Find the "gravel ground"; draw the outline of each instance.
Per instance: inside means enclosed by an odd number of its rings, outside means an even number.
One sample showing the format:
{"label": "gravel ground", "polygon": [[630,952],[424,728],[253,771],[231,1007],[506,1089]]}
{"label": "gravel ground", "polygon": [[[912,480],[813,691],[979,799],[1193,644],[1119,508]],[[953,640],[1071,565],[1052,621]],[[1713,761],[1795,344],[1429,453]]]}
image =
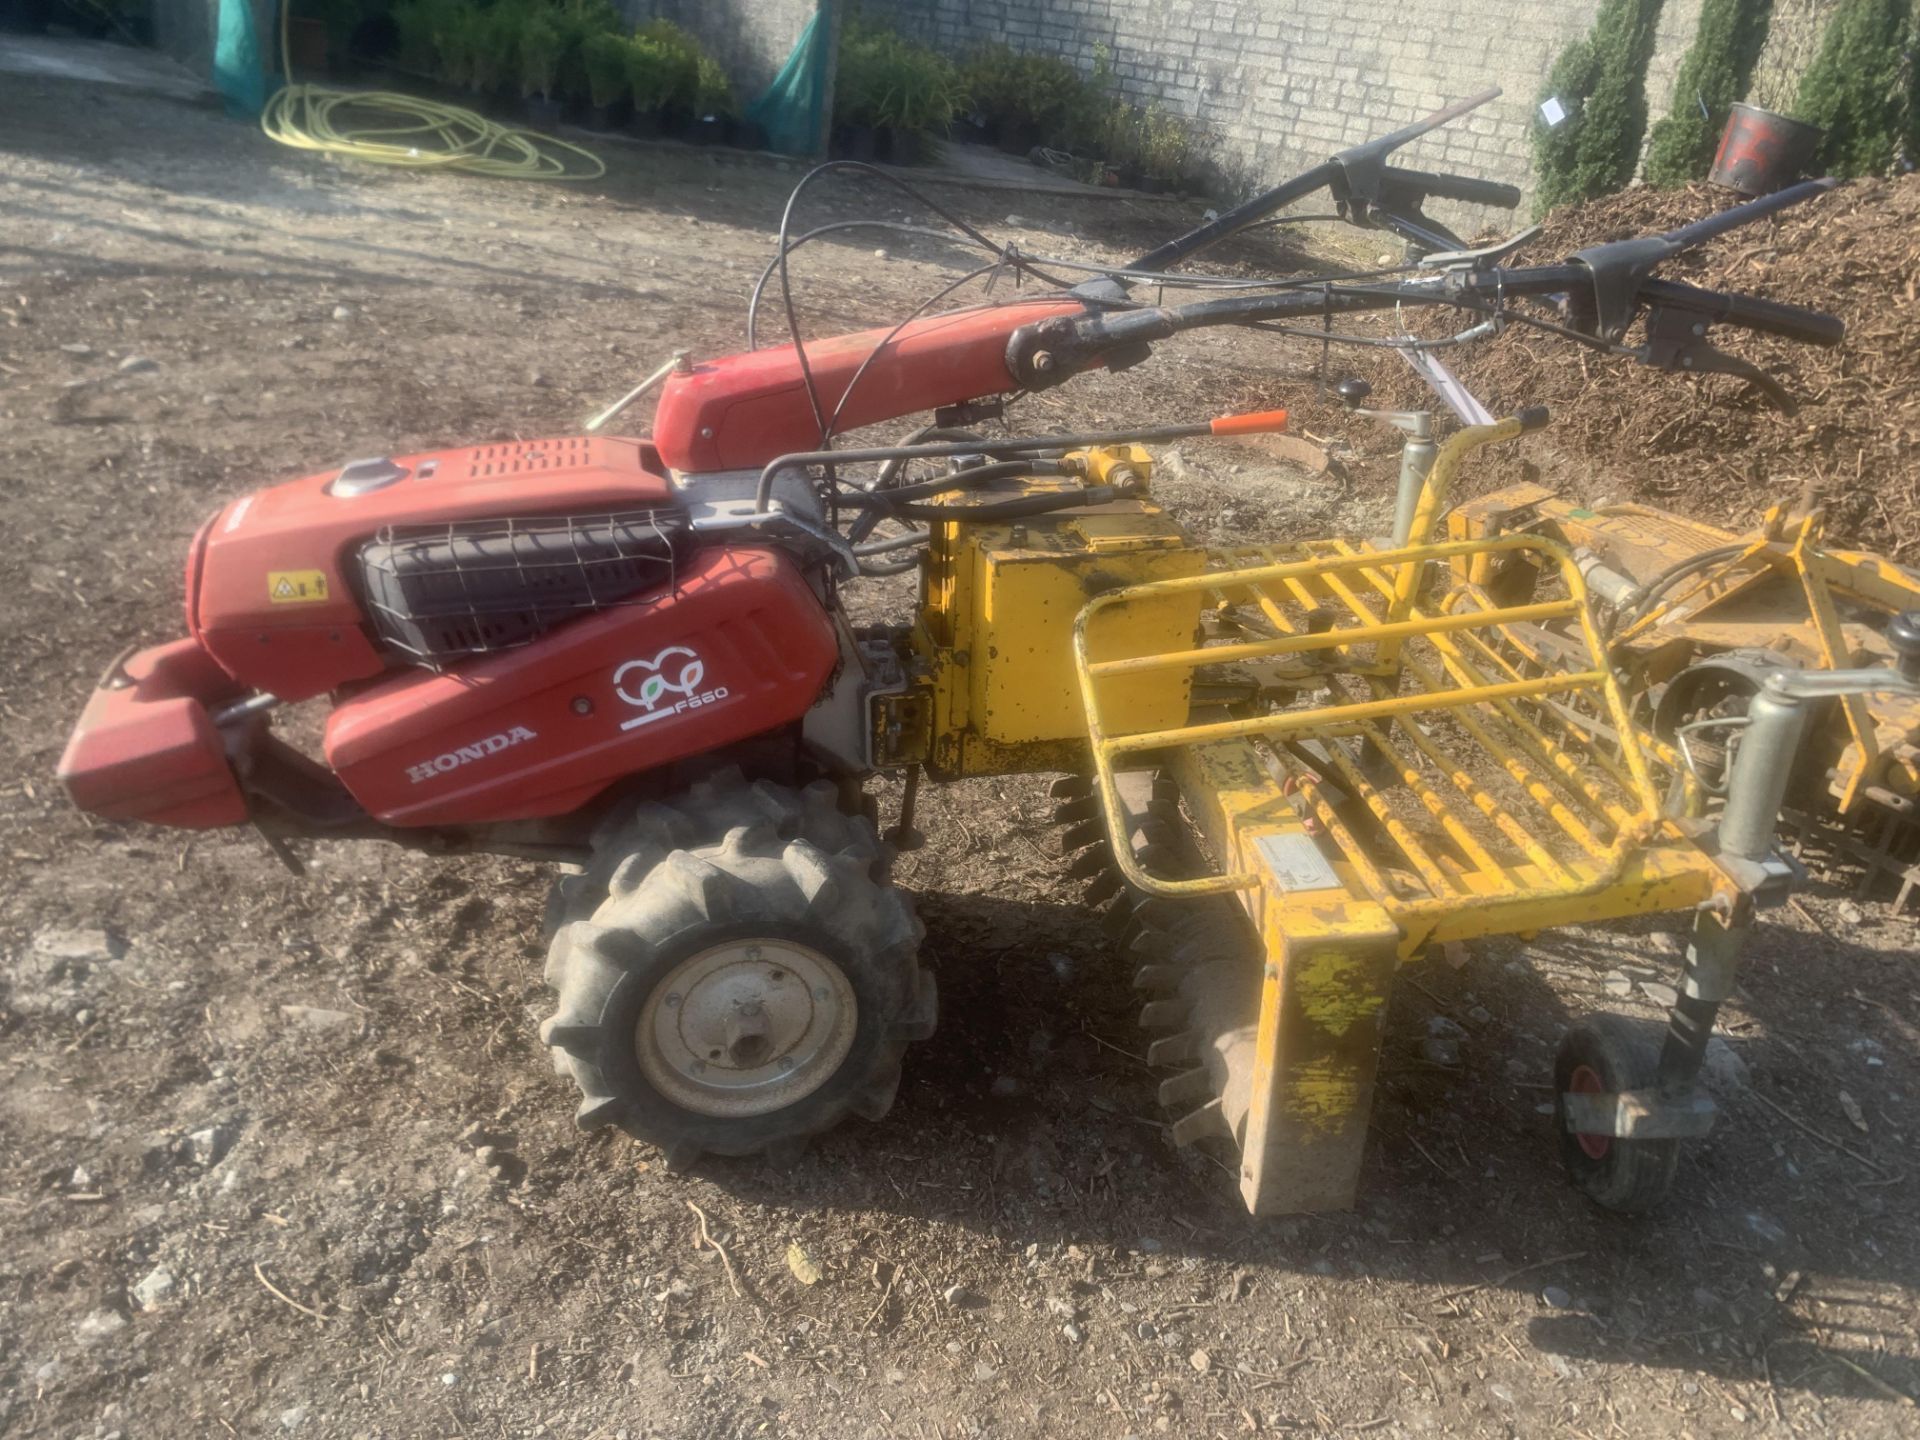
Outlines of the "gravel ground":
{"label": "gravel ground", "polygon": [[[803,1436],[1672,1435],[1917,1433],[1920,1213],[1911,1201],[1915,928],[1831,875],[1762,926],[1714,1058],[1724,1124],[1687,1156],[1672,1206],[1635,1223],[1592,1211],[1560,1178],[1547,1116],[1552,1045],[1569,1016],[1604,1007],[1650,1015],[1678,954],[1670,919],[1486,945],[1408,973],[1396,994],[1359,1206],[1347,1214],[1251,1222],[1214,1159],[1167,1145],[1121,972],[1054,858],[1042,782],[1017,778],[934,791],[922,814],[931,845],[903,859],[944,997],[941,1032],[914,1052],[892,1115],[838,1131],[792,1168],[718,1160],[672,1175],[641,1145],[572,1128],[573,1099],[538,1049],[541,871],[504,860],[437,861],[365,843],[312,852],[308,878],[289,877],[250,834],[179,835],[75,814],[51,772],[91,680],[121,647],[178,633],[181,559],[194,527],[234,493],[352,456],[567,431],[673,349],[732,350],[792,172],[691,151],[618,147],[605,182],[573,189],[355,169],[279,149],[207,108],[14,76],[0,91],[0,574],[10,637],[0,652],[0,1432],[30,1436]],[[1202,535],[1372,533],[1389,513],[1393,441],[1358,432],[1339,471],[1309,482],[1258,451],[1185,446],[1162,492]],[[1168,345],[1150,364],[1026,402],[1033,425],[1193,418],[1243,402],[1293,404],[1315,434],[1343,426],[1303,379],[1314,355],[1216,336]],[[956,271],[962,253],[932,240],[828,245],[795,261],[812,334],[893,318]],[[953,187],[941,196],[1032,248],[1114,258],[1166,232],[1177,207],[1037,199]],[[888,195],[845,191],[820,218],[904,212]],[[860,602],[898,614],[899,589]]]}

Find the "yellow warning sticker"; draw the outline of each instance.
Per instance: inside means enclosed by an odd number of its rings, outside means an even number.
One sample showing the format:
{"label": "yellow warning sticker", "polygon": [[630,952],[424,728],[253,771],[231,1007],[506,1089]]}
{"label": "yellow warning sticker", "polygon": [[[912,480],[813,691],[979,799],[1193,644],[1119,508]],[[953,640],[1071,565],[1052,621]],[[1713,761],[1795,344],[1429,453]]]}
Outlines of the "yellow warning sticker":
{"label": "yellow warning sticker", "polygon": [[319,570],[297,570],[293,571],[269,572],[267,579],[270,602],[274,604],[291,604],[325,602],[330,597],[326,573]]}

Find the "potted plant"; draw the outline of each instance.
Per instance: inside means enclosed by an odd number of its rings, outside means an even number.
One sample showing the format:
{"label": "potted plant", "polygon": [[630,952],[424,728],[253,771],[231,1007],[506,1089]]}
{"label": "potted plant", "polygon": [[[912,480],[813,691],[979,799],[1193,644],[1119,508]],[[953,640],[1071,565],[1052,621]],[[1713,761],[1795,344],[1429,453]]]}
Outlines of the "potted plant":
{"label": "potted plant", "polygon": [[734,113],[734,103],[730,84],[724,70],[717,61],[703,53],[697,56],[694,114],[692,138],[700,144],[725,143]]}
{"label": "potted plant", "polygon": [[587,36],[580,44],[580,58],[591,108],[590,122],[596,129],[609,130],[626,122],[630,92],[629,61],[631,47],[629,41],[621,35],[603,32]]}
{"label": "potted plant", "polygon": [[[592,123],[590,89],[584,51],[589,41],[603,35],[624,41],[625,26],[609,0],[564,0],[546,11],[559,27],[562,35],[562,49],[555,89],[566,118],[576,123]],[[623,57],[618,67],[622,97],[612,108],[620,111],[624,103],[624,61]],[[624,123],[624,111],[616,119]]]}
{"label": "potted plant", "polygon": [[626,42],[626,70],[632,106],[630,128],[634,133],[645,136],[662,135],[665,125],[665,110],[674,88],[674,58],[665,45],[637,33]]}
{"label": "potted plant", "polygon": [[474,12],[460,0],[404,0],[391,12],[396,36],[394,66],[416,81],[429,78],[445,86],[464,88],[464,75],[455,80],[453,71],[465,62],[457,60],[455,53],[469,34]]}
{"label": "potted plant", "polygon": [[465,92],[472,88],[472,77],[481,40],[480,15],[475,9],[463,3],[448,3],[436,6],[434,28],[436,61],[435,74],[442,83],[456,91]]}
{"label": "potted plant", "polygon": [[[654,20],[635,31],[634,41],[651,47],[653,56],[656,123],[659,132],[670,135],[683,135],[692,124],[698,99],[700,49],[690,34],[671,21]],[[635,81],[635,111],[640,111],[639,82]]]}
{"label": "potted plant", "polygon": [[833,152],[842,158],[870,162],[876,158],[876,136],[886,89],[884,48],[881,33],[851,20],[843,31],[834,91]]}
{"label": "potted plant", "polygon": [[1129,189],[1139,188],[1142,179],[1143,131],[1143,114],[1138,108],[1124,101],[1112,100],[1101,123],[1098,149],[1116,184]]}
{"label": "potted plant", "polygon": [[475,33],[469,60],[468,85],[478,98],[477,105],[497,109],[504,89],[518,70],[520,38],[530,12],[522,0],[496,0],[491,7],[477,15],[473,27]]}
{"label": "potted plant", "polygon": [[[967,63],[962,76],[964,88],[971,100],[972,110],[980,119],[972,128],[983,142],[1000,146],[1016,143],[1019,137],[1010,133],[1016,126],[1025,126],[1022,118],[1026,112],[1026,98],[1021,92],[1021,57],[1004,44],[996,44],[977,51]],[[1021,153],[1032,146],[1033,140],[1028,137],[1020,148]]]}
{"label": "potted plant", "polygon": [[959,75],[945,58],[884,28],[866,24],[850,24],[844,33],[835,93],[836,150],[847,158],[913,163],[923,155],[931,136],[947,132],[964,94]]}
{"label": "potted plant", "polygon": [[541,127],[553,127],[561,121],[561,106],[554,96],[565,39],[560,25],[545,10],[534,10],[528,14],[519,31],[519,76],[522,96],[526,104],[529,123]]}
{"label": "potted plant", "polygon": [[1169,193],[1177,190],[1193,146],[1186,123],[1156,103],[1149,106],[1143,121],[1142,165],[1145,171],[1141,187],[1149,193]]}

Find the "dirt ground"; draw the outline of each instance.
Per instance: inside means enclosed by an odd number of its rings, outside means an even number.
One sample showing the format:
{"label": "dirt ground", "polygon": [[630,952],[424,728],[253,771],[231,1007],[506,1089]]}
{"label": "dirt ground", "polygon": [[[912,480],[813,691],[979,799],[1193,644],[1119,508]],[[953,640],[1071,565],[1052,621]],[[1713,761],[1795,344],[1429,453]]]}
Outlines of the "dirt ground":
{"label": "dirt ground", "polygon": [[[1551,1050],[1568,1017],[1604,1007],[1657,1014],[1637,980],[1671,978],[1672,919],[1493,945],[1407,973],[1398,989],[1358,1207],[1347,1214],[1251,1222],[1215,1161],[1169,1145],[1119,969],[1053,856],[1043,781],[977,783],[928,797],[928,848],[903,858],[944,998],[941,1032],[914,1052],[892,1115],[835,1132],[793,1168],[718,1160],[672,1175],[641,1145],[572,1127],[573,1098],[539,1051],[541,870],[525,863],[432,860],[366,843],[313,852],[297,881],[248,833],[185,836],[80,816],[52,778],[61,743],[95,676],[122,647],[178,634],[182,555],[197,524],[237,492],[357,456],[570,430],[674,348],[731,351],[793,172],[691,151],[618,149],[606,182],[575,189],[357,169],[280,149],[209,108],[14,76],[0,83],[0,570],[7,638],[0,650],[0,1432],[25,1436],[847,1437],[1368,1435],[1649,1436],[1920,1434],[1920,1210],[1911,1199],[1920,1009],[1913,928],[1833,872],[1761,928],[1714,1057],[1723,1124],[1687,1155],[1673,1204],[1631,1223],[1593,1210],[1561,1179],[1548,1120]],[[1348,429],[1305,380],[1312,355],[1216,336],[1168,345],[1150,364],[1028,401],[1027,420],[1092,424],[1196,418],[1238,402],[1293,404],[1316,434]],[[1308,483],[1249,452],[1186,445],[1162,492],[1207,535],[1374,532],[1388,515],[1393,441],[1362,431],[1341,475]],[[794,264],[814,334],[894,318],[957,270],[958,250],[899,238],[823,245]],[[1177,207],[1029,199],[952,187],[941,198],[1042,252],[1116,257],[1166,233]],[[888,195],[845,191],[819,218],[906,212]],[[787,1264],[796,1245],[821,1273],[803,1286]],[[698,1205],[726,1253],[696,1249]],[[1456,1064],[1422,1042],[1458,1028]]]}

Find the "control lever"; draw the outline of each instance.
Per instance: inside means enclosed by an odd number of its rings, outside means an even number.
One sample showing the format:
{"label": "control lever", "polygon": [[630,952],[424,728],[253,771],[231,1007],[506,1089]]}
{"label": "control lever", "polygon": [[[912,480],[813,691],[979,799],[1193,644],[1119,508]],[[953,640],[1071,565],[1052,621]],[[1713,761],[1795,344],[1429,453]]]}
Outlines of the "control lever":
{"label": "control lever", "polygon": [[1787,390],[1763,370],[1745,359],[1723,352],[1707,340],[1708,325],[1702,319],[1656,305],[1646,315],[1646,343],[1637,349],[1640,362],[1664,371],[1697,374],[1727,374],[1743,380],[1755,387],[1786,417],[1797,414],[1797,403]]}
{"label": "control lever", "polygon": [[1505,239],[1477,248],[1433,252],[1421,256],[1417,264],[1423,269],[1446,269],[1465,265],[1475,269],[1485,269],[1502,261],[1539,236],[1544,226],[1535,224]]}
{"label": "control lever", "polygon": [[1397,428],[1408,436],[1402,448],[1392,541],[1396,549],[1408,543],[1419,498],[1439,449],[1433,438],[1433,412],[1366,409],[1361,403],[1371,395],[1371,384],[1360,377],[1348,377],[1335,384],[1335,392],[1350,413]]}

